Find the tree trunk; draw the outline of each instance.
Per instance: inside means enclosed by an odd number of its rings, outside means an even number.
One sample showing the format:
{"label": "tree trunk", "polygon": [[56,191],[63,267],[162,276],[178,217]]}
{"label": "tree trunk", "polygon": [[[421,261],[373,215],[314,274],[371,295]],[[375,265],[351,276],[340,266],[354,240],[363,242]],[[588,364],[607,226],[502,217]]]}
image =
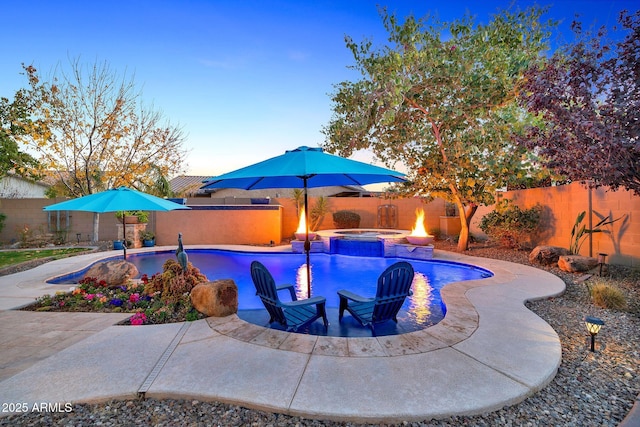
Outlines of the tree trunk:
{"label": "tree trunk", "polygon": [[469,246],[470,228],[470,224],[471,220],[476,212],[478,207],[476,204],[471,204],[465,208],[461,203],[456,202],[460,215],[461,229],[458,241],[457,250],[460,251],[464,251],[468,250]]}

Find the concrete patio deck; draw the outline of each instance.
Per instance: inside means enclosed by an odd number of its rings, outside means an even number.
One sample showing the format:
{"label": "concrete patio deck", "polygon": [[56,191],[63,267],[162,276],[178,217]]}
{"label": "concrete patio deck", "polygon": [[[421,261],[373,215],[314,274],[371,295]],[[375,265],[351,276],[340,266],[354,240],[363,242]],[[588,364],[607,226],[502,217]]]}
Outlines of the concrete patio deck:
{"label": "concrete patio deck", "polygon": [[51,313],[8,311],[30,303],[38,296],[55,293],[62,285],[47,285],[46,278],[80,269],[115,252],[97,253],[54,261],[22,273],[0,277],[0,342],[0,393],[3,403],[53,403],[94,402],[114,398],[133,399],[139,396],[217,400],[270,411],[313,418],[366,422],[410,421],[486,412],[519,402],[551,382],[561,362],[561,345],[554,329],[524,306],[523,302],[562,294],[566,285],[559,278],[541,270],[522,265],[437,251],[434,258],[475,264],[491,270],[495,276],[483,280],[460,282],[446,286],[441,293],[448,309],[445,319],[431,328],[402,335],[365,338],[328,337],[287,333],[261,327],[232,316],[175,324],[130,327],[113,325],[127,314]]}

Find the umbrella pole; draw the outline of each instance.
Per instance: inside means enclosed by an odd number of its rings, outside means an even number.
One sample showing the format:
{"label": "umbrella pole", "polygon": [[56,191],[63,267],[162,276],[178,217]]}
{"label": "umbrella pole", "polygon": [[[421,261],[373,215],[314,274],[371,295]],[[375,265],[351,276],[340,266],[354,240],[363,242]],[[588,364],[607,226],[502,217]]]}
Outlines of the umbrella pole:
{"label": "umbrella pole", "polygon": [[304,248],[306,256],[306,262],[307,284],[307,297],[310,298],[311,296],[311,284],[310,261],[310,255],[311,243],[309,239],[309,220],[308,205],[307,182],[307,177],[303,177],[304,187],[304,201],[305,223],[305,239]]}
{"label": "umbrella pole", "polygon": [[123,229],[123,244],[124,260],[126,260],[127,256],[126,252],[127,248],[126,241],[126,233],[125,216],[123,211],[122,221]]}

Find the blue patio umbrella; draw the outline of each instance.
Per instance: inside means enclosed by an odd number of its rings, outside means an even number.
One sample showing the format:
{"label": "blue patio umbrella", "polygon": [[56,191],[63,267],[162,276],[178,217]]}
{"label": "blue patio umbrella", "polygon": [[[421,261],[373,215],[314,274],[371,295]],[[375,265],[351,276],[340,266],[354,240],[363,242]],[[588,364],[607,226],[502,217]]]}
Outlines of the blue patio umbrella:
{"label": "blue patio umbrella", "polygon": [[296,149],[287,151],[283,154],[263,161],[207,180],[201,189],[224,188],[239,188],[248,190],[274,188],[304,188],[304,198],[306,233],[304,248],[306,256],[308,294],[310,298],[311,292],[309,256],[311,244],[309,240],[308,202],[307,189],[326,186],[349,185],[363,185],[377,183],[405,181],[404,174],[396,171],[325,153],[322,148],[302,146]]}
{"label": "blue patio umbrella", "polygon": [[[44,211],[83,211],[97,213],[140,210],[143,211],[169,211],[179,209],[190,209],[189,207],[142,192],[125,187],[121,187],[62,202],[44,207]],[[97,240],[97,219],[94,223],[94,236]],[[126,242],[124,245],[124,256],[126,259]],[[124,221],[123,215],[123,236],[125,232]]]}

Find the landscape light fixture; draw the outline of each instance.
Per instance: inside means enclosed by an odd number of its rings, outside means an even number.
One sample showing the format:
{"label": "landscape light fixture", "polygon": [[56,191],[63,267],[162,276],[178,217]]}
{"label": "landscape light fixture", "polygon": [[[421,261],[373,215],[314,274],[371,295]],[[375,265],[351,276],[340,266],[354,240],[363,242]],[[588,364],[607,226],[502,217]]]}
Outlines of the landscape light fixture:
{"label": "landscape light fixture", "polygon": [[603,267],[606,263],[606,258],[608,255],[609,254],[602,253],[598,253],[599,274],[599,276],[602,276],[602,271]]}
{"label": "landscape light fixture", "polygon": [[591,342],[590,351],[595,352],[595,337],[599,332],[601,328],[604,324],[604,321],[597,317],[587,316],[585,319],[585,323],[588,330],[591,336]]}
{"label": "landscape light fixture", "polygon": [[78,245],[80,242],[81,233],[76,233],[77,241]]}

